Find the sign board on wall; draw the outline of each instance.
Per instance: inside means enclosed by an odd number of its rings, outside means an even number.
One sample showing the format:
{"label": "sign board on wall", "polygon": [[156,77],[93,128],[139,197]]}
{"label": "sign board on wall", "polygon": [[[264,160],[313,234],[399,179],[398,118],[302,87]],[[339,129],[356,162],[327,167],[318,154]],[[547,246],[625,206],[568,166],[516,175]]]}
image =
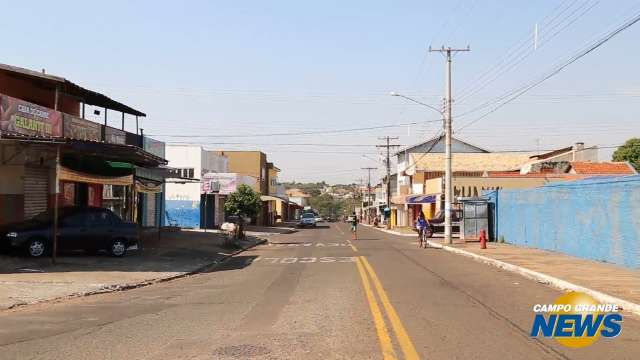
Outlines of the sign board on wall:
{"label": "sign board on wall", "polygon": [[22,100],[4,95],[0,96],[0,131],[31,136],[58,137],[62,137],[62,113],[57,111]]}
{"label": "sign board on wall", "polygon": [[223,195],[227,195],[235,192],[240,185],[245,184],[252,187],[256,185],[256,179],[248,176],[241,176],[236,173],[204,173],[201,178],[201,193],[212,193],[214,192]]}
{"label": "sign board on wall", "polygon": [[[234,173],[205,173],[201,178],[201,193],[211,193],[215,191],[216,192],[223,195],[229,194],[233,192],[237,189],[237,175]],[[217,189],[213,189],[212,186],[218,187]]]}
{"label": "sign board on wall", "polygon": [[64,137],[82,140],[86,140],[101,141],[101,124],[96,123],[67,114],[63,114],[64,124]]}
{"label": "sign board on wall", "polygon": [[143,146],[144,150],[152,154],[162,158],[164,159],[165,157],[165,143],[151,138],[146,136],[144,136],[143,141]]}
{"label": "sign board on wall", "polygon": [[118,144],[122,144],[122,145],[126,144],[126,132],[115,128],[110,127],[106,126],[108,127],[105,127],[105,141],[108,143]]}

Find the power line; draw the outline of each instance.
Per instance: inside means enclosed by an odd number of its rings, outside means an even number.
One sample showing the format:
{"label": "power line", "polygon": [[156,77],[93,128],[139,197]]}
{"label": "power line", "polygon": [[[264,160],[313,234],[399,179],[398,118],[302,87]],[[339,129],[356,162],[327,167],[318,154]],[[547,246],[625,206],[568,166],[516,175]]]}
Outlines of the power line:
{"label": "power line", "polygon": [[[491,66],[474,79],[467,85],[464,86],[460,92],[461,98],[479,83],[487,76],[495,70],[499,70],[503,64],[508,63],[512,55],[516,57],[520,55],[520,50],[528,43],[530,42],[532,35],[528,32],[526,37],[514,43],[505,51],[503,56],[492,66]],[[547,21],[548,18],[565,4],[569,0],[565,0],[559,4],[548,14],[540,21],[541,27],[546,28],[546,26],[552,24],[557,17],[561,15],[574,4],[578,0],[573,0],[569,5],[549,21]]]}
{"label": "power line", "polygon": [[[541,78],[529,84],[509,92],[499,98],[492,103],[499,103],[495,108],[489,111],[478,118],[465,124],[455,131],[459,131],[479,121],[509,103],[515,100],[531,89],[559,73],[567,67],[598,48],[623,31],[629,28],[640,21],[640,15],[639,13],[613,31],[607,34],[602,38],[571,57],[559,66],[554,69],[549,73]],[[491,105],[491,101],[485,104],[458,116],[459,117],[485,107]],[[499,102],[507,98],[504,102],[500,103]]]}
{"label": "power line", "polygon": [[[513,69],[520,64],[536,51],[529,48],[525,48],[525,52],[519,55],[509,64],[505,64],[505,66],[501,66],[498,72],[492,77],[484,81],[473,89],[460,94],[458,101],[460,103],[476,94],[494,82],[502,76]],[[600,2],[596,1],[585,9],[557,31],[551,35],[538,45],[538,49],[539,49],[548,43],[559,34],[568,27],[584,16],[588,12]],[[549,31],[553,31],[558,26],[567,19],[573,15],[583,7],[581,6],[577,8],[559,23],[544,31],[541,36],[547,35]],[[590,2],[586,1],[583,5],[586,5]]]}
{"label": "power line", "polygon": [[264,146],[320,146],[325,147],[329,146],[334,147],[374,147],[378,144],[352,144],[324,143],[281,143],[277,144],[271,143],[261,143],[239,142],[201,142],[197,143],[181,142],[166,142],[167,144],[176,145],[241,145]]}
{"label": "power line", "polygon": [[207,135],[199,134],[187,135],[165,134],[148,134],[152,136],[184,138],[206,138],[210,137],[217,138],[233,138],[256,137],[288,136],[297,135],[306,135],[329,134],[349,132],[354,132],[399,127],[411,125],[415,125],[433,122],[438,122],[442,120],[425,120],[427,121],[422,121],[389,125],[385,125],[365,127],[344,129],[326,130],[311,131],[289,132],[278,133],[244,134],[231,135],[219,134],[213,134]]}

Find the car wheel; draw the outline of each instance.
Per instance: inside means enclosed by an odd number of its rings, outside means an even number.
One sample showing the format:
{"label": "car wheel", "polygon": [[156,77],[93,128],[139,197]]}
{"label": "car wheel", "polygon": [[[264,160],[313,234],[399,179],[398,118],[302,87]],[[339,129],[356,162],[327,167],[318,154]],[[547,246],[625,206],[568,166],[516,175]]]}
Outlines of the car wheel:
{"label": "car wheel", "polygon": [[29,256],[34,257],[42,257],[45,253],[47,249],[45,241],[42,239],[35,238],[28,241],[27,250]]}
{"label": "car wheel", "polygon": [[126,253],[127,246],[125,241],[121,239],[116,239],[112,241],[109,249],[109,253],[113,256],[117,257],[121,257],[125,255]]}

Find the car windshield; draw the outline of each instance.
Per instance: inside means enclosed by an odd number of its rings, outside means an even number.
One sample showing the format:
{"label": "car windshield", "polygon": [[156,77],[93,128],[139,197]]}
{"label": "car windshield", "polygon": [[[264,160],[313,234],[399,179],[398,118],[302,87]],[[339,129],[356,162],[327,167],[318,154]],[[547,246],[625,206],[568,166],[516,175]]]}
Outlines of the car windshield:
{"label": "car windshield", "polygon": [[310,213],[305,213],[307,214],[303,214],[302,217],[305,218],[315,218],[315,215]]}

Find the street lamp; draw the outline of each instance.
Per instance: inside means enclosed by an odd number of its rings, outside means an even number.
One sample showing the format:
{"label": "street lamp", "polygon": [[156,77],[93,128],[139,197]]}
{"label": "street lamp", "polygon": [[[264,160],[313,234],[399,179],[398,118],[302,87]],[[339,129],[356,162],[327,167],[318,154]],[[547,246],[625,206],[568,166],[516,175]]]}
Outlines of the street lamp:
{"label": "street lamp", "polygon": [[390,92],[390,95],[403,98],[407,100],[418,104],[428,108],[439,113],[439,114],[444,116],[444,112],[432,106],[425,103],[399,93],[394,92]]}
{"label": "street lamp", "polygon": [[[401,97],[409,101],[416,103],[436,112],[443,116],[445,136],[445,176],[445,215],[444,234],[446,243],[451,244],[452,242],[452,228],[451,221],[452,199],[452,168],[451,135],[452,134],[451,123],[450,101],[447,102],[448,105],[446,113],[430,105],[404,95],[393,92],[389,95]],[[450,100],[450,93],[447,99]]]}

